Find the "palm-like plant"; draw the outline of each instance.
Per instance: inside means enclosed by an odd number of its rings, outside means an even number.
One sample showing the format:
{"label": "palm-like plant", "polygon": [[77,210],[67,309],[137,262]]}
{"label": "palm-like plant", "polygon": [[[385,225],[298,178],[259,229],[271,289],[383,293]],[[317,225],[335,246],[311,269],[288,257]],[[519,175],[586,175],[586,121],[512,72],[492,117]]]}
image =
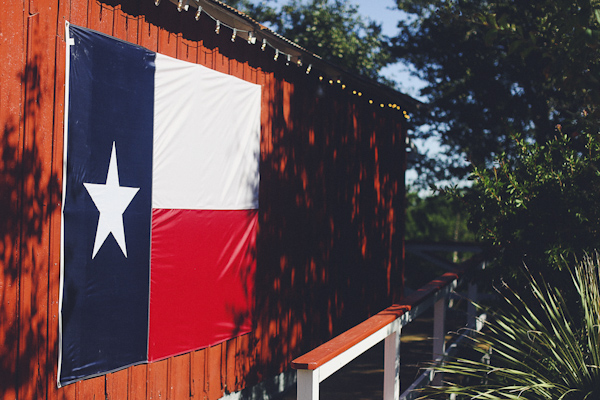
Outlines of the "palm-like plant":
{"label": "palm-like plant", "polygon": [[435,369],[445,374],[446,385],[442,387],[432,387],[425,389],[426,398],[448,398],[448,394],[454,394],[459,399],[544,399],[561,400],[582,399],[595,400],[600,398],[600,272],[598,256],[586,258],[571,274],[579,304],[567,304],[561,293],[527,271],[531,292],[524,297],[506,287],[502,292],[502,306],[495,312],[482,333],[474,334],[468,347],[477,354],[491,354],[486,361],[467,358],[454,358],[446,361]]}

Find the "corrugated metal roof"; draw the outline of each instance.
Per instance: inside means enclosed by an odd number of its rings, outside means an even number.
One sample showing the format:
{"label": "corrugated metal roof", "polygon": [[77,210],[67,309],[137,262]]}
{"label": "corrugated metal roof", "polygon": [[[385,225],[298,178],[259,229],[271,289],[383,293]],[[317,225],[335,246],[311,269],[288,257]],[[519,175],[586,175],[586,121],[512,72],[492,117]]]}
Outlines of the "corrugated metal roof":
{"label": "corrugated metal roof", "polygon": [[364,91],[373,91],[376,96],[383,97],[384,103],[393,102],[399,103],[403,108],[413,112],[425,106],[425,104],[413,98],[375,80],[348,71],[337,65],[322,58],[260,23],[244,13],[218,0],[169,0],[175,4],[185,4],[195,8],[202,7],[203,12],[231,29],[235,28],[239,35],[247,39],[249,34],[257,38],[257,43],[262,43],[265,38],[266,43],[285,57],[290,56],[291,61],[296,63],[300,58],[305,65],[312,64],[313,68],[320,70],[327,80],[342,81],[347,84],[359,87]]}

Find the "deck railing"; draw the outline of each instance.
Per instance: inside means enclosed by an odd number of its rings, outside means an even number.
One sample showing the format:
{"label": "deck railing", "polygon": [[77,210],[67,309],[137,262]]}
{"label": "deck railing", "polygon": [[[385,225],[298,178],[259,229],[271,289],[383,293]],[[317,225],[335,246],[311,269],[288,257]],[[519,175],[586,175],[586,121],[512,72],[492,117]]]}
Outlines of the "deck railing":
{"label": "deck railing", "polygon": [[[311,351],[292,361],[292,367],[297,370],[297,400],[318,400],[320,383],[354,359],[378,343],[384,340],[384,371],[383,394],[384,400],[409,400],[416,397],[413,391],[431,382],[438,383],[432,370],[426,371],[401,395],[399,374],[400,364],[400,330],[433,305],[434,310],[433,343],[433,361],[439,361],[447,352],[445,346],[445,316],[450,294],[466,281],[465,268],[461,267],[446,273],[404,298],[399,304],[395,304]],[[478,330],[482,327],[478,322],[481,316],[476,316],[474,308],[469,308],[467,326]],[[472,300],[476,299],[477,287],[470,283],[467,296]]]}

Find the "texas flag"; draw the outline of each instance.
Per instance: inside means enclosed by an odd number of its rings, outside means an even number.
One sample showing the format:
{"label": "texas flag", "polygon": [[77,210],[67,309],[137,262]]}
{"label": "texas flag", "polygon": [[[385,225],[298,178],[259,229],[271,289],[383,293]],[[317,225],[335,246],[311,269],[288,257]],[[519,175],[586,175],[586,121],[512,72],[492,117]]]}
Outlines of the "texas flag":
{"label": "texas flag", "polygon": [[250,331],[253,299],[259,179],[261,87],[205,67],[171,58],[90,30],[70,25],[68,29],[67,66],[67,95],[63,192],[59,366],[58,386],[133,365],[165,358],[215,344]]}

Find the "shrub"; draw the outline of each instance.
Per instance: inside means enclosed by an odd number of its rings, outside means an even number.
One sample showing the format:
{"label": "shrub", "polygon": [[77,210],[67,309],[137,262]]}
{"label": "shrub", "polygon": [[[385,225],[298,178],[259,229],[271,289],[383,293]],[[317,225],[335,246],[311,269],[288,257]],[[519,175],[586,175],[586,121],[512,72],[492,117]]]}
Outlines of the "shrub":
{"label": "shrub", "polygon": [[546,281],[559,288],[569,281],[561,271],[565,259],[571,266],[587,252],[591,252],[600,242],[600,135],[580,133],[576,136],[559,135],[545,144],[530,143],[515,137],[519,151],[515,157],[500,156],[493,168],[475,168],[472,176],[474,183],[471,189],[463,193],[455,191],[466,206],[470,216],[470,226],[484,242],[496,249],[497,265],[503,267],[485,271],[489,282],[491,272],[514,285],[518,284],[517,275],[518,268],[506,269],[507,265],[518,266],[525,262],[531,271],[544,274]]}
{"label": "shrub", "polygon": [[458,399],[518,399],[522,400],[555,399],[561,400],[584,399],[600,399],[600,284],[599,263],[597,255],[594,259],[587,257],[571,273],[574,290],[578,295],[579,314],[570,314],[569,310],[572,306],[558,290],[525,269],[525,275],[529,284],[530,296],[523,297],[506,286],[501,290],[501,307],[492,312],[490,322],[486,322],[482,333],[475,333],[467,348],[480,356],[489,355],[489,362],[469,357],[449,359],[441,366],[436,368],[448,381],[448,386],[426,389],[424,398],[446,398],[450,394],[458,395]]}

